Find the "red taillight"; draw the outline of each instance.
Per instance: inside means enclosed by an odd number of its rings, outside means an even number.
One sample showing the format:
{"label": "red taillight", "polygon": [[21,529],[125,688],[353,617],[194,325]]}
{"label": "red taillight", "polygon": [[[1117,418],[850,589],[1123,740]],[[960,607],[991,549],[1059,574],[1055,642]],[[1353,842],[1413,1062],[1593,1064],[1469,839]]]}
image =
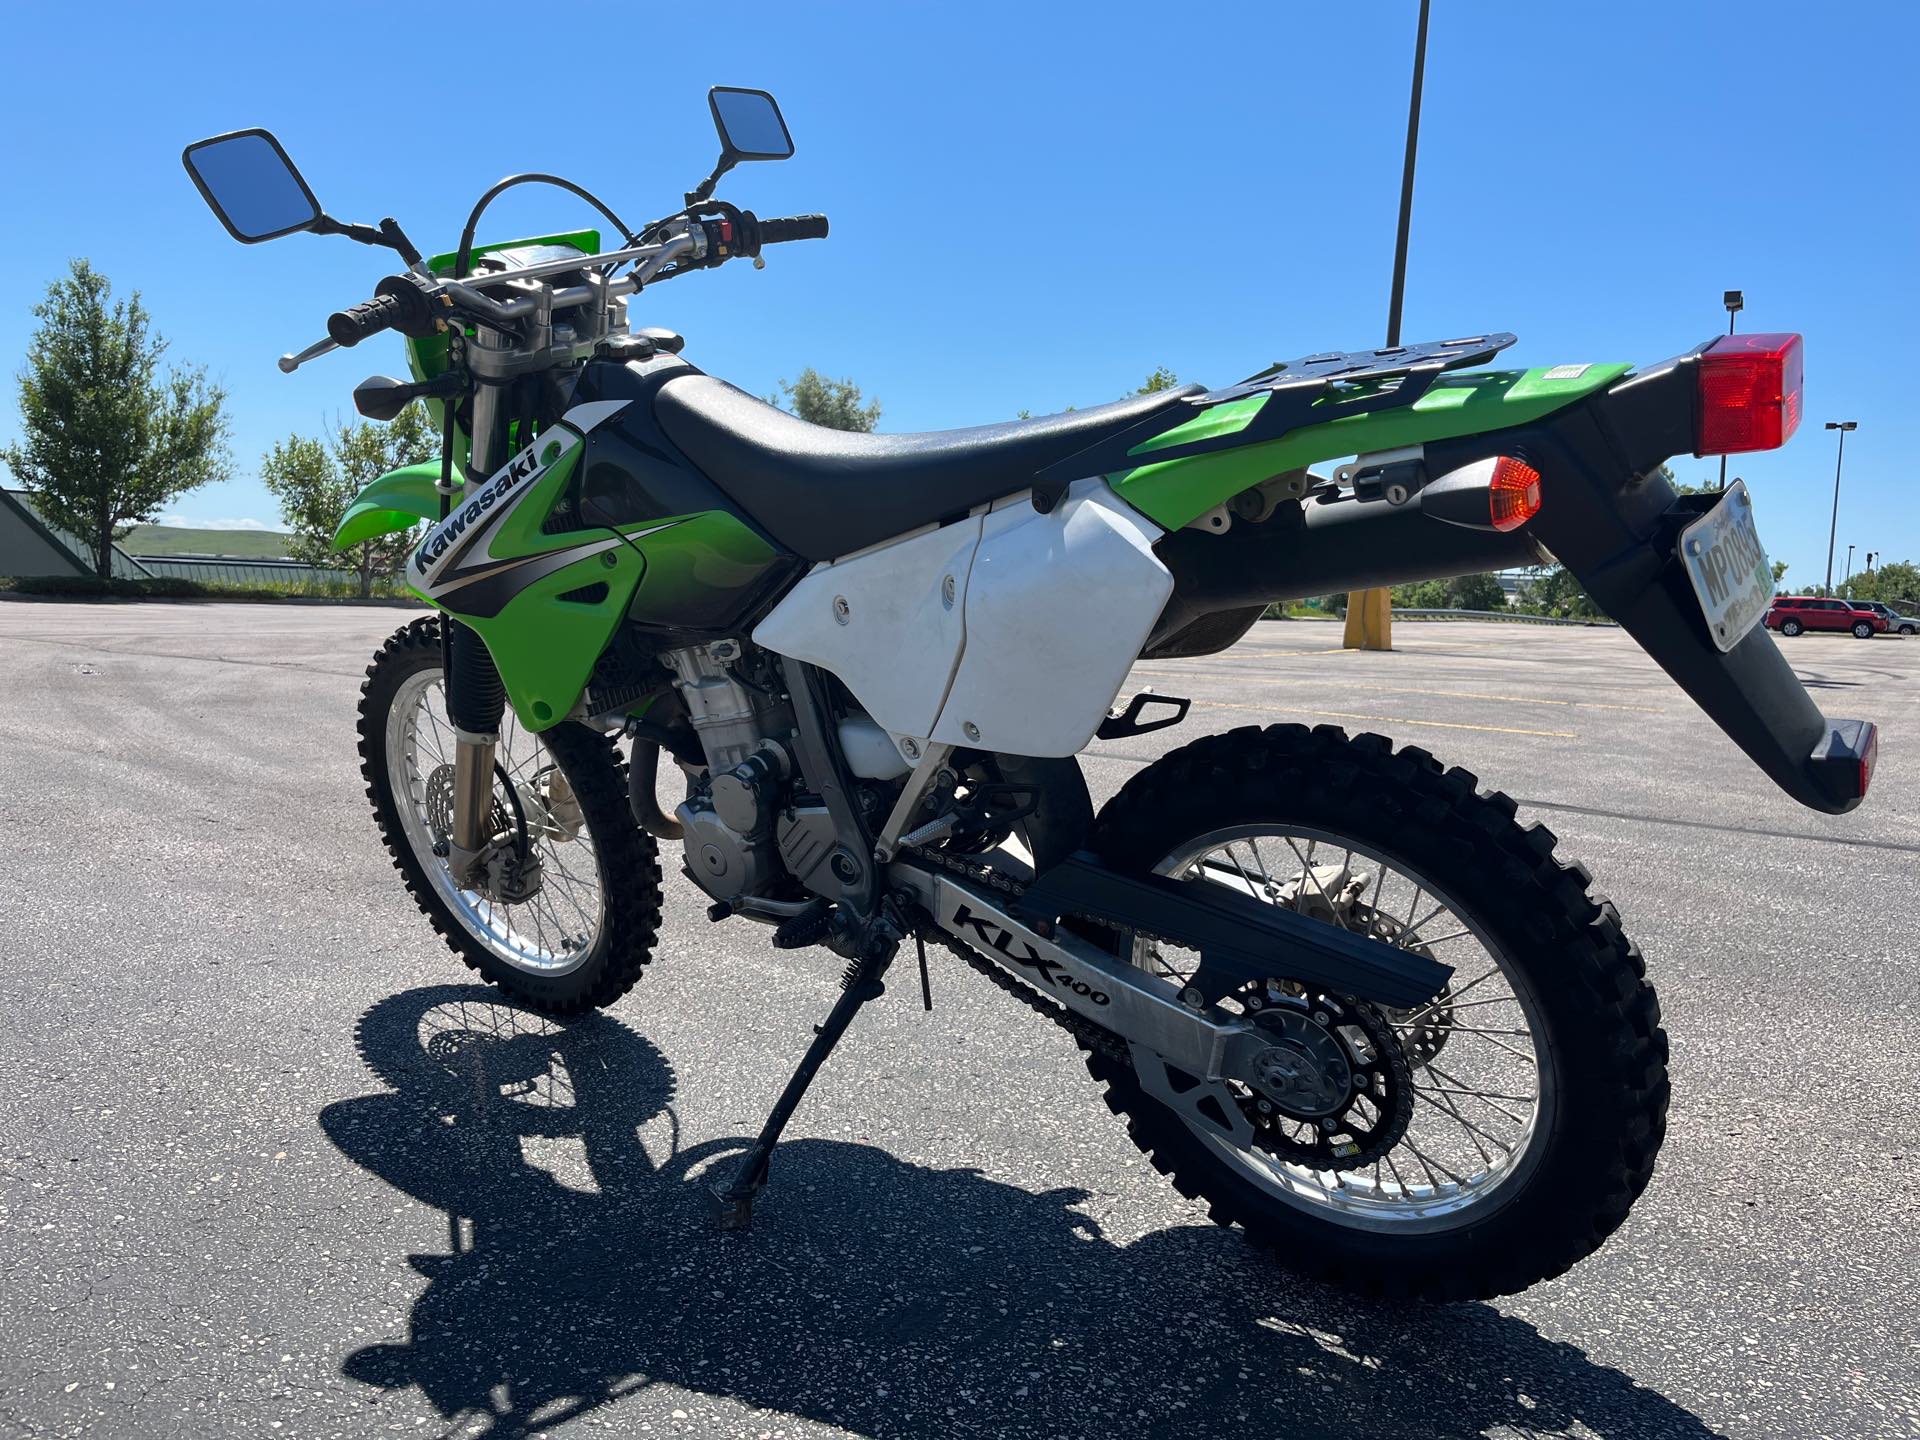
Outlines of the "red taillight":
{"label": "red taillight", "polygon": [[1877,760],[1877,726],[1869,724],[1859,763],[1859,778],[1858,793],[1863,800],[1867,794],[1873,770]]}
{"label": "red taillight", "polygon": [[1496,460],[1489,488],[1489,501],[1491,524],[1495,530],[1505,532],[1519,528],[1538,514],[1542,503],[1540,474],[1524,462],[1513,457],[1503,456]]}
{"label": "red taillight", "polygon": [[1803,348],[1800,334],[1736,334],[1718,339],[1699,357],[1697,373],[1698,412],[1695,454],[1700,456],[1772,449],[1781,446],[1796,430],[1802,410]]}

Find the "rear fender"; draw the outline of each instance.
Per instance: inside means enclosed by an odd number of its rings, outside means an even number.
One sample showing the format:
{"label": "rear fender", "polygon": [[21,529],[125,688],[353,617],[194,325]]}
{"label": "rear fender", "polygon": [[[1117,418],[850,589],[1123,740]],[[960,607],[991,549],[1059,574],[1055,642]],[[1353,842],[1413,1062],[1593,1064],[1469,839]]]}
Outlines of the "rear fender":
{"label": "rear fender", "polygon": [[332,548],[342,550],[382,535],[405,532],[425,520],[436,520],[440,512],[440,499],[437,488],[442,468],[437,460],[410,465],[388,473],[366,486],[344,512],[333,537]]}
{"label": "rear fender", "polygon": [[1539,515],[1516,533],[1537,539],[1576,577],[1593,601],[1615,619],[1720,728],[1789,796],[1815,810],[1842,814],[1860,803],[1874,759],[1876,732],[1864,721],[1831,719],[1822,713],[1763,626],[1756,625],[1724,653],[1711,636],[1676,546],[1684,527],[1719,500],[1719,495],[1679,497],[1658,471],[1659,462],[1692,449],[1695,387],[1692,355],[1638,373],[1577,407],[1529,428],[1425,446],[1428,470],[1440,474],[1486,455],[1517,454],[1542,473],[1545,501]]}

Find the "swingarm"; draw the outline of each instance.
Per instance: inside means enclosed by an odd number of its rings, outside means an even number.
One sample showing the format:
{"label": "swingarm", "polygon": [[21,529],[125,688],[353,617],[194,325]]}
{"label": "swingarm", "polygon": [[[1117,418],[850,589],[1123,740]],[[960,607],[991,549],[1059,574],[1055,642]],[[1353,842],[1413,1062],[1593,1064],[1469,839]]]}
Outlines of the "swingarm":
{"label": "swingarm", "polygon": [[[1302,979],[1346,995],[1407,1007],[1429,999],[1443,989],[1452,972],[1428,958],[1334,929],[1208,884],[1134,879],[1100,869],[1101,886],[1048,886],[1051,871],[1019,898],[952,874],[923,869],[909,861],[895,864],[889,878],[914,896],[939,927],[1022,983],[1050,997],[1085,1019],[1201,1081],[1244,1077],[1272,1041],[1259,1029],[1215,1003],[1229,990],[1281,978]],[[1190,944],[1202,954],[1198,973],[1179,988],[1106,952],[1043,914],[1056,904],[1041,898],[1057,890],[1084,898],[1073,910],[1096,922],[1132,930],[1150,914],[1149,929],[1163,934],[1176,925],[1175,944]],[[1207,932],[1209,919],[1240,920],[1236,898],[1267,913],[1264,953],[1214,947]],[[1332,936],[1345,943],[1337,957],[1317,952],[1311,941]],[[1059,868],[1060,873],[1091,867],[1077,856]],[[1216,905],[1232,909],[1219,918],[1209,913]],[[1300,936],[1293,935],[1286,920],[1299,920]]]}

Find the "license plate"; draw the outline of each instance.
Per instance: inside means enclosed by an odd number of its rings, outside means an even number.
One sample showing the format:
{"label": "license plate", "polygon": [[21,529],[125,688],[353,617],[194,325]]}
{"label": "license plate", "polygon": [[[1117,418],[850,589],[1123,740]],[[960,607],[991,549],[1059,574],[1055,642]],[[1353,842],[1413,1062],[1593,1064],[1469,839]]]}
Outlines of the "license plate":
{"label": "license plate", "polygon": [[1713,642],[1722,653],[1731,650],[1766,613],[1771,603],[1774,585],[1770,562],[1759,540],[1753,519],[1751,501],[1743,481],[1736,480],[1713,509],[1688,525],[1681,534],[1679,547]]}

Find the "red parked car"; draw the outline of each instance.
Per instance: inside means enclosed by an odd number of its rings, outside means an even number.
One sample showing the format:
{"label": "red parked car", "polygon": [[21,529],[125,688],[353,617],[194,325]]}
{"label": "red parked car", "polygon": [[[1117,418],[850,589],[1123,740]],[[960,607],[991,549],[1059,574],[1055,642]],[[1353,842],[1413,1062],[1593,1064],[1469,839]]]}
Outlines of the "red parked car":
{"label": "red parked car", "polygon": [[1827,631],[1850,632],[1858,638],[1868,639],[1889,629],[1888,621],[1880,614],[1864,605],[1843,600],[1812,597],[1776,597],[1765,617],[1764,624],[1785,636],[1796,636],[1808,631]]}

